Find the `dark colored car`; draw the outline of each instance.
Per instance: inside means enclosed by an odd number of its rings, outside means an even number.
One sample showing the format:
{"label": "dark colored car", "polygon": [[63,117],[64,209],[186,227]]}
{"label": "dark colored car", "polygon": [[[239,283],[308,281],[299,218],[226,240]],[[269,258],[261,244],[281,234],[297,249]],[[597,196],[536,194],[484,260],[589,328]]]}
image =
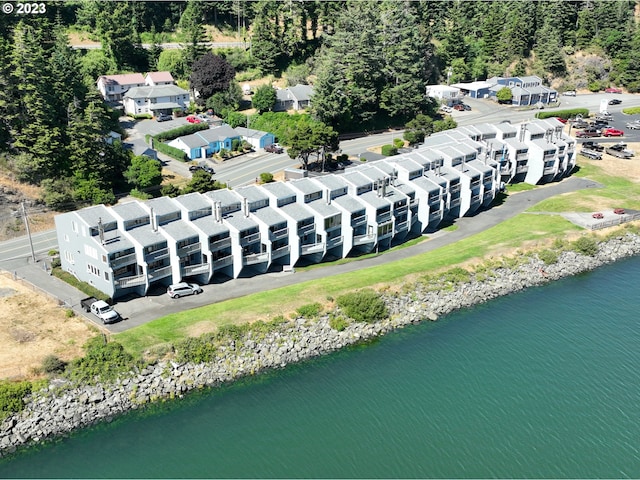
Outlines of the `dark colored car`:
{"label": "dark colored car", "polygon": [[598,137],[600,136],[600,132],[598,130],[594,129],[584,129],[586,130],[579,131],[576,133],[576,137],[579,138],[585,138]]}
{"label": "dark colored car", "polygon": [[590,141],[586,141],[580,144],[582,148],[591,150],[601,152],[604,150],[604,146],[596,142]]}
{"label": "dark colored car", "polygon": [[156,120],[157,122],[161,122],[168,121],[172,119],[172,116],[164,114],[160,114],[156,116]]}
{"label": "dark colored car", "polygon": [[276,144],[271,144],[264,147],[264,150],[270,153],[275,153],[279,154],[284,152],[284,150],[280,145]]}
{"label": "dark colored car", "polygon": [[609,105],[617,105],[622,103],[622,101],[618,99],[613,99],[608,102]]}

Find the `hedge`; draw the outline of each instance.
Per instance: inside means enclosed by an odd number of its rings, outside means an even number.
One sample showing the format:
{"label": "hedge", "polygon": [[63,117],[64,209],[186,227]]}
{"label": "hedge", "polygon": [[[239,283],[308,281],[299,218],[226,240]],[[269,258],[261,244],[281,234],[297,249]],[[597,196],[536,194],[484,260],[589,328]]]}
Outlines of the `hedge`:
{"label": "hedge", "polygon": [[398,151],[397,147],[393,145],[387,144],[388,145],[383,145],[381,148],[381,154],[385,156],[392,156],[397,155]]}
{"label": "hedge", "polygon": [[189,124],[173,129],[160,133],[154,136],[154,141],[160,141],[160,142],[172,140],[179,137],[195,133],[199,131],[210,129],[208,123],[199,123],[197,124]]}
{"label": "hedge", "polygon": [[153,143],[154,149],[171,157],[177,160],[182,161],[187,161],[189,160],[186,154],[181,150],[158,141]]}
{"label": "hedge", "polygon": [[585,108],[574,108],[576,109],[571,109],[555,111],[543,111],[536,113],[535,117],[539,119],[543,119],[553,117],[559,117],[565,119],[574,118],[579,114],[585,117],[589,117],[589,110]]}

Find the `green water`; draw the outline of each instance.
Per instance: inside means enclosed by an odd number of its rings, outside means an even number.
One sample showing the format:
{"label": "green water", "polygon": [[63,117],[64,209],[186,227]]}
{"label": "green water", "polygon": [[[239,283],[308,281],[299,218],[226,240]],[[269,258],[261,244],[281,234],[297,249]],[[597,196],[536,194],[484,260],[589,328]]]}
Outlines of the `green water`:
{"label": "green water", "polygon": [[640,327],[638,323],[640,259],[635,258],[550,285],[503,298],[433,323],[415,325],[370,344],[244,381],[219,390],[202,392],[80,432],[72,437],[0,461],[0,477],[149,477],[405,478],[428,477],[451,478],[611,478],[640,477]]}

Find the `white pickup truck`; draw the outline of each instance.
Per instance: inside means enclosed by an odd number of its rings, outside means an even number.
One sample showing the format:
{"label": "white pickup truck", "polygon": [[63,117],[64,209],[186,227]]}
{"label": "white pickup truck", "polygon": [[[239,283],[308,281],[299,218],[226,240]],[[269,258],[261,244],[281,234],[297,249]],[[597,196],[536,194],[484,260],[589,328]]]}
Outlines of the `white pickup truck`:
{"label": "white pickup truck", "polygon": [[96,299],[95,297],[89,297],[81,300],[81,307],[87,312],[91,312],[99,318],[106,324],[117,322],[120,318],[119,313],[114,310],[113,307],[104,301]]}

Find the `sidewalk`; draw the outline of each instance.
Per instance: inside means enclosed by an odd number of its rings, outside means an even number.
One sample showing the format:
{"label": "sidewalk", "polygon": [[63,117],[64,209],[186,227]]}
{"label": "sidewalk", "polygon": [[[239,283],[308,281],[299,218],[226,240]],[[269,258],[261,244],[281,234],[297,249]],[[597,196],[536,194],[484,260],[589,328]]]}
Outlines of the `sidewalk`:
{"label": "sidewalk", "polygon": [[[456,220],[457,229],[453,231],[440,231],[429,235],[429,240],[406,248],[385,252],[375,257],[350,262],[345,264],[322,267],[291,273],[269,273],[249,278],[232,279],[223,283],[203,285],[204,293],[175,300],[170,298],[165,293],[117,302],[114,306],[124,319],[120,322],[105,326],[110,332],[118,333],[169,314],[254,293],[357,270],[415,256],[461,240],[494,226],[524,211],[542,200],[561,194],[587,188],[597,188],[601,186],[595,182],[577,177],[571,177],[560,182],[508,196],[504,204],[479,213],[471,217],[466,217]],[[64,282],[50,275],[44,270],[43,263],[47,259],[40,259],[35,263],[30,259],[21,258],[0,266],[35,285],[72,308],[79,314],[84,315],[98,325],[103,326],[98,320],[82,311],[79,304],[84,295]]]}

